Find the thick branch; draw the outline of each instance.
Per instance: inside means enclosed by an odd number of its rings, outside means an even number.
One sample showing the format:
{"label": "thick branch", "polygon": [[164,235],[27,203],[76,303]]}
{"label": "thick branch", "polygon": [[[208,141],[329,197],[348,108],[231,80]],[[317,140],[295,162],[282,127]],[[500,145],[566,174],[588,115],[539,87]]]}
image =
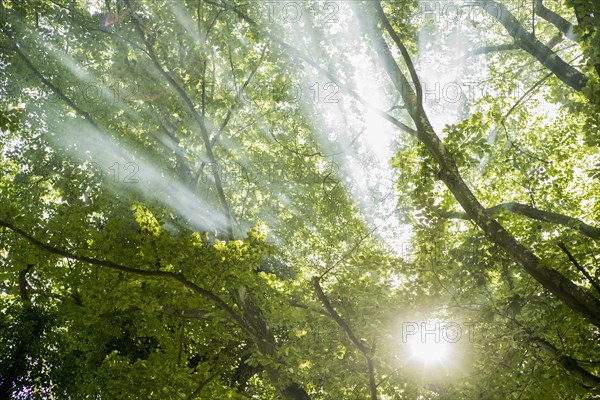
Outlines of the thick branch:
{"label": "thick branch", "polygon": [[[416,103],[416,97],[413,91],[406,87],[407,82],[406,78],[402,73],[381,34],[374,26],[369,26],[363,19],[361,23],[372,40],[376,51],[388,75],[404,99],[410,114],[417,127],[417,137],[427,148],[440,168],[439,176],[465,211],[495,244],[502,248],[523,266],[525,270],[543,286],[559,298],[572,309],[583,316],[596,326],[600,326],[600,301],[590,295],[558,272],[540,265],[540,260],[534,255],[532,251],[526,248],[497,221],[489,216],[484,208],[465,183],[460,174],[453,157],[436,134],[424,111]],[[506,18],[505,13],[500,16]]]}
{"label": "thick branch", "polygon": [[[583,316],[594,325],[600,326],[600,302],[572,282],[556,271],[540,266],[540,261],[531,251],[522,245],[501,225],[490,217],[462,179],[452,156],[437,136],[426,115],[417,102],[417,96],[398,66],[385,41],[375,27],[366,22],[367,18],[359,16],[359,21],[364,30],[371,38],[375,49],[386,72],[403,98],[408,111],[417,127],[417,137],[428,149],[440,168],[440,177],[463,208],[492,241],[503,249],[522,265],[524,269],[542,285],[560,299],[573,310]],[[291,46],[266,32],[262,33],[288,50],[288,54],[304,61],[335,82],[340,82],[333,74],[325,70]],[[256,23],[236,7],[233,11],[251,25],[257,27]],[[405,131],[407,126],[384,113],[383,117]],[[569,65],[558,59],[571,70]],[[348,88],[343,86],[347,92],[352,93]],[[552,60],[557,63],[556,56]]]}
{"label": "thick branch", "polygon": [[473,56],[477,55],[486,54],[498,51],[516,50],[521,48],[515,43],[511,43],[509,44],[505,44],[485,46],[468,52],[467,51],[466,56]]}
{"label": "thick branch", "polygon": [[374,3],[378,16],[384,27],[400,51],[403,58],[404,59],[414,84],[417,98],[417,104],[422,107],[423,100],[422,89],[418,75],[410,57],[408,51],[391,25],[382,8],[379,0]]}
{"label": "thick branch", "polygon": [[[561,214],[540,210],[524,204],[514,202],[510,202],[497,205],[485,210],[486,214],[491,215],[503,209],[537,220],[550,223],[562,225],[568,227],[577,227],[580,233],[594,239],[600,239],[600,228],[589,225],[578,219]],[[440,215],[445,218],[466,219],[472,219],[468,214],[457,212],[444,212]]]}
{"label": "thick branch", "polygon": [[250,334],[255,335],[253,331],[246,321],[239,316],[231,307],[220,298],[213,293],[199,286],[186,278],[183,274],[175,272],[143,270],[125,266],[106,260],[102,260],[90,257],[73,254],[65,250],[53,247],[40,241],[21,229],[5,221],[0,220],[0,226],[5,227],[22,237],[26,239],[33,245],[46,252],[93,265],[104,268],[154,279],[166,279],[174,280],[213,303],[224,311],[243,329]]}
{"label": "thick branch", "polygon": [[532,337],[530,340],[538,345],[551,356],[565,369],[578,379],[586,388],[598,388],[600,385],[600,377],[594,375],[580,366],[575,359],[563,354],[553,345],[549,342],[539,337]]}
{"label": "thick branch", "polygon": [[[369,34],[373,42],[373,46],[379,57],[386,72],[397,90],[400,94],[404,101],[407,111],[417,127],[417,136],[419,135],[420,115],[424,115],[422,105],[418,101],[418,96],[406,77],[398,65],[382,35],[375,24],[370,24],[366,21],[370,16],[359,16],[359,22],[364,31]],[[401,54],[405,60],[409,60],[406,64],[410,71],[411,75],[416,74],[413,64],[408,53]],[[367,2],[366,7],[372,7]],[[381,20],[381,13],[379,17]]]}
{"label": "thick branch", "polygon": [[582,73],[553,53],[550,48],[545,45],[532,34],[525,30],[518,21],[503,4],[495,1],[487,0],[479,0],[478,4],[503,25],[519,47],[529,53],[534,57],[543,65],[551,71],[562,81],[574,89],[580,91],[586,86],[589,79]]}
{"label": "thick branch", "polygon": [[30,270],[31,270],[32,266],[33,265],[28,265],[26,269],[19,271],[19,291],[22,302],[31,305],[31,301],[28,292],[28,287],[29,285],[27,281],[27,275]]}
{"label": "thick branch", "polygon": [[373,363],[372,362],[372,352],[358,339],[349,326],[339,315],[328,300],[320,285],[320,277],[314,277],[313,282],[317,296],[329,314],[338,325],[345,333],[349,339],[365,357],[367,361],[369,380],[369,387],[371,395],[371,400],[377,400],[377,387],[375,379]]}
{"label": "thick branch", "polygon": [[313,277],[313,283],[318,297],[329,314],[334,320],[342,329],[346,334],[351,342],[355,345],[362,354],[366,356],[370,354],[370,351],[364,345],[355,335],[352,330],[349,326],[339,315],[335,310],[327,298],[322,289],[320,285],[320,281],[319,277]]}
{"label": "thick branch", "polygon": [[579,40],[578,35],[574,33],[574,26],[569,22],[561,16],[549,9],[543,4],[543,0],[534,0],[534,5],[535,13],[544,19],[552,24],[570,40],[576,42]]}

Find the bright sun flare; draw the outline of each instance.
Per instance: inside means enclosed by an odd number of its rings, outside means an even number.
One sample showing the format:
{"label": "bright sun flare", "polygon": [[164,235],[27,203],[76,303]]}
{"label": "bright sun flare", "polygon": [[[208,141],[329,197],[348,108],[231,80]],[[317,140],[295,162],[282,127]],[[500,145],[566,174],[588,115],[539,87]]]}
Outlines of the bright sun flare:
{"label": "bright sun flare", "polygon": [[435,338],[425,338],[417,337],[408,342],[410,355],[421,362],[428,365],[438,364],[446,360],[450,352],[450,344],[443,340],[436,341]]}
{"label": "bright sun flare", "polygon": [[410,359],[419,363],[425,366],[438,366],[442,363],[448,361],[453,349],[453,343],[455,343],[457,338],[456,333],[446,325],[437,320],[431,320],[420,324],[415,322],[403,324],[403,329],[402,340],[405,345],[406,354]]}

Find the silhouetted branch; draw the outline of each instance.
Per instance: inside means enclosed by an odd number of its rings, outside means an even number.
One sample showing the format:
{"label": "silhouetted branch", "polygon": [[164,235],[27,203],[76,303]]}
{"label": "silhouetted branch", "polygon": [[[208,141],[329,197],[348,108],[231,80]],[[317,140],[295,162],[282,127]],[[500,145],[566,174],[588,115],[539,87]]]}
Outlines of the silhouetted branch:
{"label": "silhouetted branch", "polygon": [[176,281],[196,293],[215,304],[229,315],[239,326],[250,334],[254,334],[252,328],[226,303],[220,298],[213,293],[199,286],[186,278],[183,274],[165,271],[143,270],[125,266],[107,260],[103,260],[75,254],[65,250],[54,247],[40,241],[21,229],[5,221],[0,220],[0,226],[5,227],[22,237],[26,239],[33,245],[46,252],[108,269],[141,276],[154,279],[167,279]]}
{"label": "silhouetted branch", "polygon": [[[505,209],[513,213],[519,214],[539,221],[562,225],[568,227],[574,226],[578,229],[580,233],[594,239],[600,239],[600,228],[589,225],[578,219],[561,214],[537,209],[527,205],[515,202],[503,203],[487,209],[485,209],[485,213],[489,215],[493,214],[503,209]],[[457,212],[442,212],[441,216],[445,218],[464,219],[473,219],[465,213]]]}
{"label": "silhouetted branch", "polygon": [[561,249],[567,256],[571,262],[588,280],[596,290],[599,295],[600,293],[600,286],[597,281],[593,278],[585,268],[579,264],[579,263],[568,249],[564,243],[560,242],[559,241],[558,245]]}
{"label": "silhouetted branch", "polygon": [[349,339],[366,358],[369,378],[369,387],[371,395],[371,400],[377,400],[377,385],[375,379],[374,368],[372,360],[373,356],[372,351],[365,346],[355,335],[347,323],[340,317],[327,298],[320,285],[320,277],[313,277],[313,283],[318,297],[329,314],[342,330],[345,332]]}
{"label": "silhouetted branch", "polygon": [[536,344],[552,357],[565,369],[573,375],[588,389],[595,389],[594,392],[598,392],[598,388],[600,385],[600,377],[597,376],[582,368],[575,359],[563,354],[553,345],[549,342],[539,337],[531,337],[530,341]]}

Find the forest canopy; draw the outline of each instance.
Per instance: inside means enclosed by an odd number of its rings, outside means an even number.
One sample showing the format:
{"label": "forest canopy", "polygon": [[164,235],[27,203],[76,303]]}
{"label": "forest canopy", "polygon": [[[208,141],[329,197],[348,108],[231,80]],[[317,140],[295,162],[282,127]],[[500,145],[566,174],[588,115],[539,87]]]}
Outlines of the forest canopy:
{"label": "forest canopy", "polygon": [[251,1],[231,0],[0,0],[0,399],[534,399],[591,399],[600,396],[600,5],[592,0],[479,1],[385,0]]}

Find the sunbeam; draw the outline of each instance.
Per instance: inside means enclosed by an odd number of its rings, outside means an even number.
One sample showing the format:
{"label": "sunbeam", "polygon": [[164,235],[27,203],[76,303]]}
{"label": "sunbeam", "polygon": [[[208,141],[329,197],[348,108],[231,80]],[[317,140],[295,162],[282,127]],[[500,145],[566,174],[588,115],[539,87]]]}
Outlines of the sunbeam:
{"label": "sunbeam", "polygon": [[[226,223],[225,217],[214,209],[214,205],[202,200],[192,191],[168,172],[151,162],[146,155],[115,141],[102,132],[84,123],[71,122],[60,125],[60,129],[53,134],[48,136],[49,141],[79,162],[84,163],[93,163],[95,168],[100,169],[100,175],[112,190],[127,192],[132,191],[141,193],[145,197],[155,199],[169,208],[200,230],[213,231],[221,231],[225,229]],[[117,169],[125,167],[125,176],[115,175],[114,168],[115,164]],[[113,173],[107,177],[109,170]]]}

